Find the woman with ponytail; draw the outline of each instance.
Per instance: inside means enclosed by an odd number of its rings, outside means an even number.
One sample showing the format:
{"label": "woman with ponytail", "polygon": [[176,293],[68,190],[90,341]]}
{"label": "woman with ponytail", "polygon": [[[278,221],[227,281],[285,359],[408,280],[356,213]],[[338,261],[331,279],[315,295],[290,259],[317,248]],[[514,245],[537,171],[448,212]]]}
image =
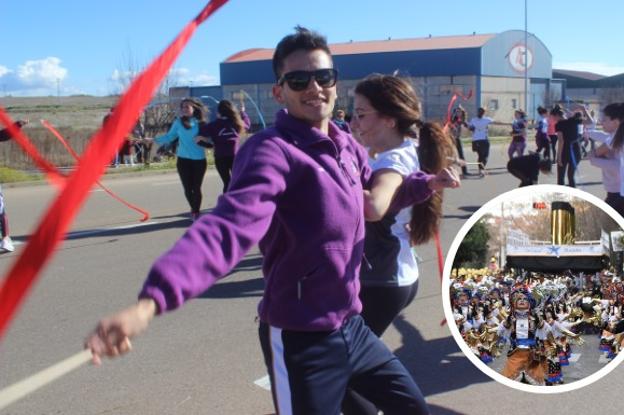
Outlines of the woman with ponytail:
{"label": "woman with ponytail", "polygon": [[624,186],[622,183],[622,177],[624,173],[624,103],[613,103],[606,106],[603,110],[602,123],[603,131],[599,131],[594,128],[595,122],[584,107],[584,116],[591,121],[592,126],[585,130],[586,137],[602,143],[595,151],[590,158],[591,164],[602,169],[603,175],[603,184],[608,193],[605,202],[615,209],[622,216],[624,216]]}
{"label": "woman with ponytail", "polygon": [[[250,128],[250,121],[245,111],[244,103],[241,101],[240,113],[230,101],[226,100],[221,100],[217,106],[218,117],[215,121],[201,125],[199,135],[196,139],[197,144],[204,147],[214,147],[215,166],[223,182],[223,192],[225,193],[229,185],[235,155],[239,147],[240,135]],[[211,141],[207,140],[208,137]]]}
{"label": "woman with ponytail", "polygon": [[[369,328],[380,337],[394,319],[416,296],[419,274],[417,257],[413,251],[413,246],[425,243],[435,236],[438,230],[442,213],[442,192],[437,192],[423,203],[397,211],[389,210],[393,194],[405,177],[416,171],[437,174],[448,168],[449,164],[456,159],[456,149],[452,138],[446,134],[438,123],[422,122],[420,101],[409,82],[396,76],[374,74],[360,82],[355,89],[354,111],[351,125],[354,133],[374,157],[370,162],[373,173],[371,190],[365,193],[365,217],[373,222],[367,222],[364,251],[365,256],[360,273],[361,288],[360,297],[363,307],[362,316]],[[344,414],[376,414],[376,407],[348,390],[343,406]]]}

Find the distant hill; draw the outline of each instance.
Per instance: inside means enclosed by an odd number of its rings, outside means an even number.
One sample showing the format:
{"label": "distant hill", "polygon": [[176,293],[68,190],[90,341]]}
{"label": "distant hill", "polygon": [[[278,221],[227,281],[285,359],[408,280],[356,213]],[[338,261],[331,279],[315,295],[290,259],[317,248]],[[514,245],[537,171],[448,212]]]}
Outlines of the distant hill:
{"label": "distant hill", "polygon": [[100,126],[103,118],[111,106],[120,98],[116,96],[99,97],[93,96],[47,97],[0,97],[0,106],[6,109],[11,117],[15,119],[28,119],[33,123],[38,123],[40,119],[45,119],[58,127],[72,127],[76,129],[87,129],[94,130]]}

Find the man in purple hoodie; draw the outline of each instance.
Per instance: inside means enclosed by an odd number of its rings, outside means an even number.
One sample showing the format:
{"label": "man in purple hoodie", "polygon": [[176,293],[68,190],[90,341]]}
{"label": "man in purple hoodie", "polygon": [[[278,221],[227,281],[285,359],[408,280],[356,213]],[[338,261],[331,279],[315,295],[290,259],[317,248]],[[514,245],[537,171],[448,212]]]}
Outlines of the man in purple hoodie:
{"label": "man in purple hoodie", "polygon": [[[336,96],[337,75],[325,37],[298,26],[295,34],[283,38],[274,52],[273,66],[277,81],[273,88],[274,98],[286,108],[278,112],[274,126],[251,137],[237,154],[228,191],[220,197],[214,210],[200,218],[174,245],[154,263],[140,293],[137,304],[101,321],[85,343],[93,352],[95,364],[102,355],[115,356],[130,350],[129,338],[143,331],[154,316],[175,309],[191,298],[200,295],[231,270],[257,242],[264,257],[263,270],[266,288],[258,308],[260,342],[271,381],[274,404],[278,414],[339,414],[345,388],[350,387],[372,401],[386,414],[420,414],[429,412],[423,396],[406,369],[388,349],[363,323],[359,298],[359,270],[363,255],[364,227],[363,196],[371,175],[366,152],[352,137],[330,122]],[[436,190],[457,186],[456,176],[446,171],[436,176],[415,173],[405,179],[390,209],[425,200]]]}

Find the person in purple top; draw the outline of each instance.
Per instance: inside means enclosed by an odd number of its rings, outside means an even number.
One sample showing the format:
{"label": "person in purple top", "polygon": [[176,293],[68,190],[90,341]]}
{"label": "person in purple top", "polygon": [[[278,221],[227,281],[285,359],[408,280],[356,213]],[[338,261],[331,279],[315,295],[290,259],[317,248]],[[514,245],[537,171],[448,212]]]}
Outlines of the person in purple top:
{"label": "person in purple top", "polygon": [[518,157],[523,156],[526,146],[526,130],[527,126],[526,115],[523,110],[516,110],[514,113],[514,120],[512,124],[512,129],[511,133],[512,137],[512,140],[508,148],[508,154],[510,161],[513,157],[516,152]]}
{"label": "person in purple top", "polygon": [[226,100],[221,100],[217,106],[218,118],[214,121],[199,126],[199,136],[196,137],[196,143],[201,146],[206,147],[214,147],[215,166],[223,182],[223,192],[226,193],[231,178],[231,174],[235,156],[239,147],[240,135],[250,128],[250,121],[245,111],[244,105],[241,102],[241,108],[240,113],[230,101]]}
{"label": "person in purple top", "polygon": [[[361,310],[358,273],[363,256],[364,234],[364,188],[368,187],[371,174],[365,149],[330,121],[336,97],[337,75],[325,37],[297,26],[296,33],[281,39],[274,53],[273,66],[277,81],[272,90],[274,98],[286,108],[277,112],[274,126],[251,137],[236,155],[229,190],[220,196],[214,210],[198,219],[176,243],[153,264],[135,305],[101,320],[84,345],[91,350],[95,364],[101,363],[101,356],[116,356],[130,351],[130,338],[145,330],[153,316],[178,308],[186,301],[203,293],[231,270],[257,242],[263,255],[264,294],[258,308],[260,341],[271,382],[274,405],[279,414],[338,415],[347,385],[381,408],[385,414],[421,414],[429,412],[423,396],[406,369],[388,349],[365,325],[359,314]],[[419,172],[408,175],[397,191],[390,210],[426,200],[436,191],[459,185],[456,174],[446,170],[434,176]]]}

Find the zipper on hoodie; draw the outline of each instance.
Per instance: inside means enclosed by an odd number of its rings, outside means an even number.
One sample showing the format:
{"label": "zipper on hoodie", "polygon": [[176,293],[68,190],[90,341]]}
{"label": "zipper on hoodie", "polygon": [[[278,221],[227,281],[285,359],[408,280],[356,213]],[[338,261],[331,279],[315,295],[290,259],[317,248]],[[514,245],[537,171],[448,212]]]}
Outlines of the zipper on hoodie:
{"label": "zipper on hoodie", "polygon": [[341,158],[339,154],[336,158],[336,159],[344,175],[352,186],[356,184],[355,180],[348,172],[345,164],[342,158]]}
{"label": "zipper on hoodie", "polygon": [[317,266],[297,281],[297,299],[301,301],[302,295],[302,286],[303,282],[309,278],[320,266],[321,265]]}
{"label": "zipper on hoodie", "polygon": [[362,261],[366,267],[366,268],[368,271],[372,271],[373,269],[372,265],[367,258],[364,252],[362,255]]}

